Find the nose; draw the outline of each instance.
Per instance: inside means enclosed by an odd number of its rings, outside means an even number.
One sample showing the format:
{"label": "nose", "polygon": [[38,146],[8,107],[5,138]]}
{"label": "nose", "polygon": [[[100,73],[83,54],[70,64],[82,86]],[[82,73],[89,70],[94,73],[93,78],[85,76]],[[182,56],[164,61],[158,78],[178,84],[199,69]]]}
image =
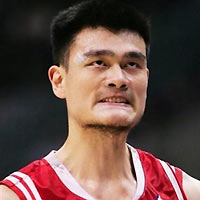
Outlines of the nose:
{"label": "nose", "polygon": [[115,66],[110,67],[107,72],[106,81],[105,80],[106,87],[110,87],[119,89],[126,90],[128,87],[128,79],[124,71],[123,70],[119,65],[115,65]]}

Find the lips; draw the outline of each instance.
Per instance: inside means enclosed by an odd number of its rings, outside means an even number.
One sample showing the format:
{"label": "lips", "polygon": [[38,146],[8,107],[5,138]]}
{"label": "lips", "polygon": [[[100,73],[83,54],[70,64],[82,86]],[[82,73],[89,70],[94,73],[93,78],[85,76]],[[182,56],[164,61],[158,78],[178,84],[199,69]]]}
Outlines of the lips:
{"label": "lips", "polygon": [[117,103],[130,104],[128,100],[126,99],[128,98],[122,97],[106,97],[101,100],[99,101],[102,103]]}

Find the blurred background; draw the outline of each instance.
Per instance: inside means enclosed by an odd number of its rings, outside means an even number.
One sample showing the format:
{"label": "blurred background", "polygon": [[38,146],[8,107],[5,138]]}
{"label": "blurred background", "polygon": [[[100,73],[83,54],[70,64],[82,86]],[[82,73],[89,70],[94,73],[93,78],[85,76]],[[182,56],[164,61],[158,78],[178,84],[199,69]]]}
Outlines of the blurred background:
{"label": "blurred background", "polygon": [[[63,143],[66,138],[67,122],[65,106],[65,102],[56,98],[53,94],[47,75],[47,71],[52,62],[49,35],[49,26],[53,16],[61,9],[66,8],[67,0],[50,1],[0,0],[0,7],[0,180],[10,173],[22,167],[32,161],[44,156],[53,149],[58,149]],[[128,142],[136,147],[150,152],[162,159],[166,160],[172,164],[181,168],[194,177],[200,179],[200,56],[200,0],[166,0],[158,1],[141,0],[142,5],[151,16],[152,22],[152,42],[149,62],[150,76],[146,112],[141,122],[129,135]]]}

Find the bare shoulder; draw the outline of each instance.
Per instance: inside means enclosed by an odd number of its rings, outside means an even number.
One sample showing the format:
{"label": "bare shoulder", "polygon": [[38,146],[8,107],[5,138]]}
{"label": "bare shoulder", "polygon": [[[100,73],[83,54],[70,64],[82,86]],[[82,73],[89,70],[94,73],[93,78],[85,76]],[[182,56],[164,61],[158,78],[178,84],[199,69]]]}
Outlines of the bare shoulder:
{"label": "bare shoulder", "polygon": [[20,200],[17,196],[12,190],[7,187],[3,185],[0,185],[0,194],[1,200],[12,200],[10,199],[15,200]]}
{"label": "bare shoulder", "polygon": [[184,172],[183,173],[183,188],[185,192],[188,199],[189,200],[199,200],[200,198],[200,181],[190,176]]}

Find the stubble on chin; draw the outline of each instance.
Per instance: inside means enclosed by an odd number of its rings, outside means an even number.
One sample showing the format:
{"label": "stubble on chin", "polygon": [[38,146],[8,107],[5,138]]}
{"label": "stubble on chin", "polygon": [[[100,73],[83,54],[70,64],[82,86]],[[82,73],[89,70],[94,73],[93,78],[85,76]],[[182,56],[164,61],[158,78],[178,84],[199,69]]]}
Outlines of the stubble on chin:
{"label": "stubble on chin", "polygon": [[114,135],[118,135],[125,132],[127,133],[128,132],[131,130],[131,126],[114,125],[112,125],[96,124],[92,124],[92,123],[90,124],[86,124],[82,125],[82,129],[83,128],[86,130],[92,130],[100,132],[104,134]]}
{"label": "stubble on chin", "polygon": [[120,124],[106,124],[95,122],[97,123],[93,122],[89,123],[81,124],[81,127],[87,131],[88,130],[92,130],[103,133],[103,134],[114,135],[112,136],[116,135],[116,136],[121,134],[126,133],[128,134],[131,130],[137,126],[141,120],[143,115],[141,115],[134,123],[128,124],[124,124],[118,123]]}

